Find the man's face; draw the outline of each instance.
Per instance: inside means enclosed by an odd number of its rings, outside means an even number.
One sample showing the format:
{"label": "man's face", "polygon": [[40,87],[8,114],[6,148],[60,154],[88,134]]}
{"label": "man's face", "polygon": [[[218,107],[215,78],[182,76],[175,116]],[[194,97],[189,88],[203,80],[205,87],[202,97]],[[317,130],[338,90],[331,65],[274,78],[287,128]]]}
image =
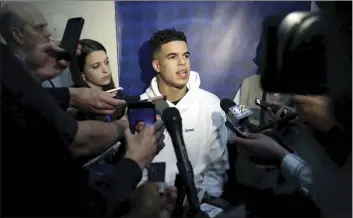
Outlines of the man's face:
{"label": "man's face", "polygon": [[188,81],[190,72],[190,60],[189,58],[190,54],[186,42],[182,41],[172,41],[162,45],[160,51],[157,52],[152,63],[153,67],[159,74],[162,80],[167,84],[171,86],[179,89],[185,87]]}
{"label": "man's face", "polygon": [[49,41],[51,34],[48,29],[48,25],[47,22],[44,17],[43,14],[38,11],[33,9],[22,15],[21,15],[25,23],[22,32],[22,46],[27,50],[29,50],[38,45],[44,43],[49,42]]}
{"label": "man's face", "polygon": [[137,132],[141,132],[145,127],[145,123],[142,121],[141,121],[137,123],[135,127],[135,129]]}

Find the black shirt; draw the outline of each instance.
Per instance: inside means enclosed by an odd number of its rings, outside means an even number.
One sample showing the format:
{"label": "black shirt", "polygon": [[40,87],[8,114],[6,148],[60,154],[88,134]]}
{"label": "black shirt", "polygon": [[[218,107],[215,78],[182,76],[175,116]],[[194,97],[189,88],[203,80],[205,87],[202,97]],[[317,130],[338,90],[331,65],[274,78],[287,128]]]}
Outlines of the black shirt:
{"label": "black shirt", "polygon": [[43,88],[48,92],[49,92],[52,97],[59,103],[62,109],[66,111],[69,108],[70,104],[70,95],[69,88],[65,87],[61,87],[63,88]]}
{"label": "black shirt", "polygon": [[84,171],[75,165],[67,147],[72,143],[77,131],[77,122],[63,111],[58,104],[24,68],[21,62],[12,56],[6,47],[1,47],[1,64],[0,68],[2,87],[2,179],[3,211],[4,215],[24,216],[31,215],[41,216],[50,215],[67,215],[69,211],[74,215],[78,215],[80,191],[85,181]]}
{"label": "black shirt", "polygon": [[[90,197],[92,190],[88,189],[86,174],[74,160],[67,149],[72,143],[78,128],[77,121],[60,108],[60,104],[46,91],[40,85],[26,70],[21,62],[13,56],[11,52],[2,44],[0,44],[0,66],[2,90],[1,94],[2,116],[1,140],[2,144],[2,191],[2,216],[78,216],[91,215],[87,207],[87,201]],[[121,194],[110,196],[117,203],[126,200],[142,176],[141,170],[135,161],[125,160],[115,167],[116,171],[108,174],[105,182],[109,188]],[[124,181],[120,181],[123,177],[127,176]],[[103,192],[103,196],[108,195]]]}

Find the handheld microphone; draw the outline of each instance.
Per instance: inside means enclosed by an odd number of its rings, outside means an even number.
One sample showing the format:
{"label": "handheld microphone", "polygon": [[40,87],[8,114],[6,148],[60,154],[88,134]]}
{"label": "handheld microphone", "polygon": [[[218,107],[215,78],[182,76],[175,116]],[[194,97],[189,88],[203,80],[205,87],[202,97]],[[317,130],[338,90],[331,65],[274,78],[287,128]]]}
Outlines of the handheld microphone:
{"label": "handheld microphone", "polygon": [[225,99],[221,100],[220,105],[222,109],[227,115],[227,119],[226,126],[234,132],[238,137],[243,137],[244,139],[245,135],[241,132],[244,131],[248,131],[254,133],[259,132],[259,129],[248,121],[248,117],[250,117],[253,113],[249,108],[244,105],[241,105],[237,106],[232,100],[228,99]]}
{"label": "handheld microphone", "polygon": [[[226,126],[231,130],[239,137],[246,138],[246,135],[241,130],[248,130],[253,133],[257,133],[261,132],[261,128],[259,128],[249,123],[248,118],[250,116],[254,113],[244,105],[237,106],[232,100],[228,99],[222,99],[220,105],[223,110],[227,115],[227,119]],[[272,138],[277,142],[283,147],[287,149],[288,151],[293,152],[293,150],[288,147],[284,142],[281,137],[275,130],[270,133],[263,133]],[[250,159],[253,163],[263,165],[274,165],[273,160],[267,160],[260,157],[255,156],[251,156]]]}
{"label": "handheld microphone", "polygon": [[228,120],[235,126],[237,126],[243,124],[245,121],[246,123],[247,118],[253,114],[253,112],[248,108],[244,105],[241,105],[237,106],[232,100],[228,99],[223,99],[222,101],[221,99],[220,105],[223,110],[227,115]]}
{"label": "handheld microphone", "polygon": [[194,183],[194,176],[193,169],[188,157],[186,148],[184,140],[182,133],[182,120],[179,112],[175,107],[171,107],[164,110],[162,117],[167,130],[169,132],[173,145],[177,161],[177,165],[179,172],[180,176],[182,179],[185,186],[188,201],[189,205],[189,209],[187,215],[192,217],[196,214],[200,213],[200,204],[198,199],[197,190]]}
{"label": "handheld microphone", "polygon": [[163,115],[164,111],[168,108],[169,108],[169,106],[167,102],[163,99],[159,99],[155,101],[154,102],[155,108],[157,112],[158,115]]}

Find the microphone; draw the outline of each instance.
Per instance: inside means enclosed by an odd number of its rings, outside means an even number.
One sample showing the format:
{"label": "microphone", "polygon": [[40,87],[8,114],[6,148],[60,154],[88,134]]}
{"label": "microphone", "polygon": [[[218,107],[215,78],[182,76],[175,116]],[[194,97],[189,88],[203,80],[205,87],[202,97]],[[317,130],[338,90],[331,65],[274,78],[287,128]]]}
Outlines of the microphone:
{"label": "microphone", "polygon": [[159,99],[157,100],[156,100],[153,102],[155,106],[155,108],[157,112],[157,114],[162,115],[163,115],[164,111],[168,108],[169,108],[169,106],[167,102],[163,99]]}
{"label": "microphone", "polygon": [[220,101],[220,106],[222,109],[227,115],[227,117],[226,126],[234,132],[235,132],[238,137],[243,137],[244,139],[245,135],[241,132],[246,130],[253,133],[259,132],[259,128],[249,122],[248,119],[253,113],[249,108],[244,105],[241,105],[237,106],[232,100],[228,99],[224,99]]}
{"label": "microphone", "polygon": [[[248,117],[254,113],[244,105],[237,106],[232,100],[228,99],[224,99],[220,101],[220,105],[223,110],[227,115],[227,119],[226,126],[231,130],[239,137],[246,138],[246,135],[241,131],[246,129],[253,133],[257,133],[261,132],[261,128],[255,126],[248,121]],[[292,153],[294,151],[288,147],[280,135],[277,131],[268,132],[264,133],[264,134],[270,137],[280,144],[280,145]],[[272,160],[267,160],[260,157],[255,156],[251,156],[250,159],[253,163],[263,165],[274,165],[275,162]]]}
{"label": "microphone", "polygon": [[169,132],[173,145],[177,161],[177,165],[181,179],[182,179],[185,186],[188,201],[189,205],[189,209],[187,213],[188,216],[194,216],[200,212],[200,205],[197,193],[197,190],[194,183],[194,176],[193,169],[188,157],[186,148],[182,132],[182,120],[179,111],[174,106],[169,108],[165,109],[162,115],[162,120],[163,120],[167,130]]}

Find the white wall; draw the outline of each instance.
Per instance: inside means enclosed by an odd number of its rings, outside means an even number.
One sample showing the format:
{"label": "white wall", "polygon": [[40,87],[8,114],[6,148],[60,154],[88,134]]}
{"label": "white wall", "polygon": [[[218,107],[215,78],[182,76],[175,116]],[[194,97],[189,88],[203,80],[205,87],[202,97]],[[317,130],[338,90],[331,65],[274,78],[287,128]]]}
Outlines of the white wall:
{"label": "white wall", "polygon": [[84,28],[80,38],[89,38],[98,41],[103,44],[106,48],[110,59],[110,63],[115,84],[118,86],[118,56],[117,39],[115,17],[115,6],[114,1],[64,1],[53,0],[49,1],[36,1],[30,2],[42,12],[48,21],[49,27],[53,27],[58,30],[53,34],[54,39],[61,38],[64,30],[67,19],[74,17],[83,17],[85,20]]}

